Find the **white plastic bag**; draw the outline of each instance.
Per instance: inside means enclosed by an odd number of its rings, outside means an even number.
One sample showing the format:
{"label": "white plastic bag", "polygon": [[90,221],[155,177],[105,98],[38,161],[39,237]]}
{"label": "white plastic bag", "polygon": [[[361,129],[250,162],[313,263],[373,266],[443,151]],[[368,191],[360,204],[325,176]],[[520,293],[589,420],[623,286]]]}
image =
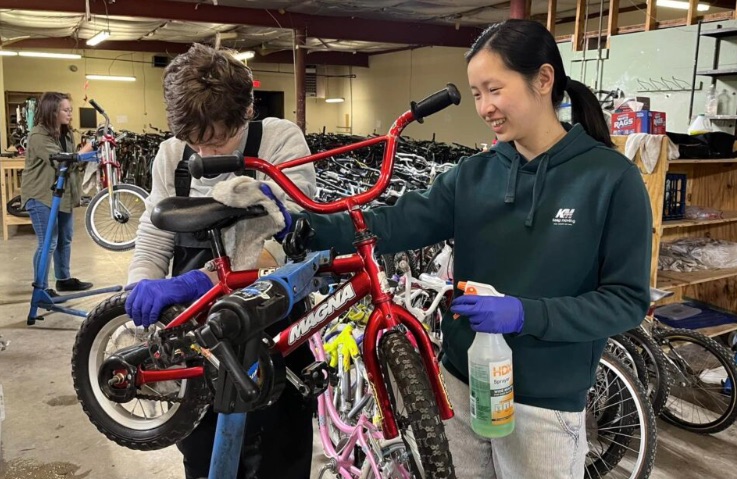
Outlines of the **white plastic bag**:
{"label": "white plastic bag", "polygon": [[658,265],[659,270],[665,270],[685,272],[701,270],[710,270],[737,267],[737,243],[707,238],[682,238],[673,242],[661,243]]}

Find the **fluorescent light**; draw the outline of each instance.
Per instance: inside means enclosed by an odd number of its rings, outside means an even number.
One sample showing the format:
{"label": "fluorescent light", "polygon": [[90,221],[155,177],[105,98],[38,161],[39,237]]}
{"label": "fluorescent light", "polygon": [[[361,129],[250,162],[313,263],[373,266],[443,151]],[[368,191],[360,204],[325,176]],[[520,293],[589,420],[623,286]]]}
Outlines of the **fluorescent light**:
{"label": "fluorescent light", "polygon": [[[655,5],[670,8],[688,10],[689,8],[689,2],[681,0],[657,0]],[[708,11],[711,7],[707,4],[699,3],[697,5],[697,11]]]}
{"label": "fluorescent light", "polygon": [[130,76],[125,76],[103,75],[86,75],[86,79],[91,80],[115,81],[133,82],[136,81],[136,77]]}
{"label": "fluorescent light", "polygon": [[48,58],[63,59],[81,59],[81,55],[77,54],[70,54],[54,53],[42,52],[25,51],[21,52],[18,52],[18,55],[24,57]]}
{"label": "fluorescent light", "polygon": [[346,100],[342,97],[335,97],[333,98],[329,98],[325,99],[325,102],[328,103],[341,103],[345,101]]}
{"label": "fluorescent light", "polygon": [[111,35],[109,31],[104,30],[99,32],[85,42],[89,46],[94,46],[106,40]]}
{"label": "fluorescent light", "polygon": [[255,53],[256,52],[248,50],[250,51],[245,51],[234,54],[234,58],[240,61],[247,60],[251,59],[255,57]]}
{"label": "fluorescent light", "polygon": [[0,50],[0,56],[17,56],[18,54],[18,52],[12,51]]}

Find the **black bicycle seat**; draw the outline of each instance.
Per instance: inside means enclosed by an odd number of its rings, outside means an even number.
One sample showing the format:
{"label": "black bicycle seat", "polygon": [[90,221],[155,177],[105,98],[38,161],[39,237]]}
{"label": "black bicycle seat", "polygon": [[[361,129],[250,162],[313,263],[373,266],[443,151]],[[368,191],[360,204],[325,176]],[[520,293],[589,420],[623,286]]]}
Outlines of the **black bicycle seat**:
{"label": "black bicycle seat", "polygon": [[246,208],[236,208],[224,205],[212,198],[182,197],[169,197],[159,202],[155,207],[151,215],[151,222],[160,229],[177,233],[191,233],[226,227],[238,220],[264,216],[268,214],[262,206],[257,205]]}

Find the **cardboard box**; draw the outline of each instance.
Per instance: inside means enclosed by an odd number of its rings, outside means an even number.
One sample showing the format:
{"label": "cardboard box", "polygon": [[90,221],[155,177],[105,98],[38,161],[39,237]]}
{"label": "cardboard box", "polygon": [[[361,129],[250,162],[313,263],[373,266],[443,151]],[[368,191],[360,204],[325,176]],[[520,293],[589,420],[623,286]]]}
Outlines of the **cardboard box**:
{"label": "cardboard box", "polygon": [[627,135],[635,133],[666,134],[666,114],[661,112],[642,110],[643,111],[612,113],[612,134],[617,135]]}

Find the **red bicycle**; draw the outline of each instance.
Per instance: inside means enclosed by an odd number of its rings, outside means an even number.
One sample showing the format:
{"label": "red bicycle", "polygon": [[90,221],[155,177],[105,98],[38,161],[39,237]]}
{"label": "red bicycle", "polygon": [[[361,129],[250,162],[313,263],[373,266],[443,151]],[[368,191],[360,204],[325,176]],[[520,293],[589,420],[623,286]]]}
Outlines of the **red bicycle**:
{"label": "red bicycle", "polygon": [[[299,220],[284,246],[293,262],[275,272],[262,270],[232,271],[221,240],[220,229],[238,220],[265,214],[260,206],[241,209],[224,206],[210,198],[169,198],[159,203],[151,219],[159,228],[177,232],[206,231],[210,237],[219,283],[189,307],[173,306],[163,313],[159,324],[148,331],[134,325],[123,309],[128,292],[113,296],[92,311],[77,334],[72,361],[73,381],[80,403],[94,425],[111,440],[129,448],[146,450],[167,447],[190,433],[210,403],[219,412],[249,411],[273,403],[287,380],[306,396],[316,396],[326,389],[326,363],[313,363],[298,375],[284,368],[283,359],[335,318],[370,294],[373,309],[364,334],[363,356],[370,384],[380,412],[382,433],[386,441],[400,436],[406,447],[405,461],[413,476],[438,478],[455,477],[443,422],[453,416],[430,340],[419,320],[393,301],[384,275],[373,255],[377,238],[369,232],[360,206],[370,203],[387,188],[393,169],[398,137],[406,126],[461,101],[457,88],[449,83],[446,88],[415,104],[395,121],[388,134],[277,165],[255,158],[217,157],[189,163],[193,176],[248,168],[264,172],[304,209],[321,213],[348,212],[354,223],[357,253],[336,258],[327,252],[307,253],[304,243],[311,229],[305,220]],[[282,170],[385,142],[383,163],[378,183],[365,192],[330,203],[319,204],[306,197]],[[280,322],[304,296],[335,276],[346,278],[328,298],[282,329]],[[276,336],[265,332],[276,324],[281,328]],[[258,363],[258,377],[251,376],[253,363]]]}

